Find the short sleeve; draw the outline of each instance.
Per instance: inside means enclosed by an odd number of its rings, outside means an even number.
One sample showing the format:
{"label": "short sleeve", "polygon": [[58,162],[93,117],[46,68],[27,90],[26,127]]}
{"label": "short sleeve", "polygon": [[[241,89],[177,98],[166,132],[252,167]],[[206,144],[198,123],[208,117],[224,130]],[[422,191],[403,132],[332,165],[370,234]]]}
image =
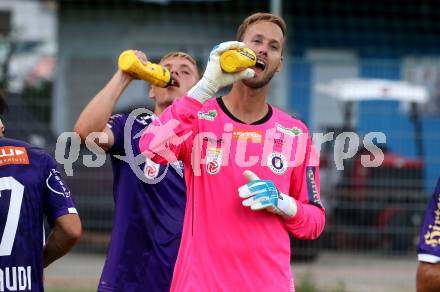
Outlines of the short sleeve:
{"label": "short sleeve", "polygon": [[50,226],[53,226],[55,219],[61,216],[68,214],[76,214],[78,213],[76,209],[69,189],[63,178],[58,170],[57,165],[53,158],[47,155],[47,161],[46,168],[43,170],[45,179],[44,186],[43,202],[44,212],[47,217],[48,222]]}
{"label": "short sleeve", "polygon": [[432,196],[432,198],[426,210],[423,224],[420,230],[418,248],[418,260],[423,262],[434,263],[440,263],[440,178],[437,183],[437,186]]}
{"label": "short sleeve", "polygon": [[107,126],[113,133],[114,139],[114,143],[112,147],[108,150],[109,153],[114,154],[123,154],[125,153],[124,148],[124,129],[127,118],[127,115],[119,114],[118,114],[111,116],[107,124]]}

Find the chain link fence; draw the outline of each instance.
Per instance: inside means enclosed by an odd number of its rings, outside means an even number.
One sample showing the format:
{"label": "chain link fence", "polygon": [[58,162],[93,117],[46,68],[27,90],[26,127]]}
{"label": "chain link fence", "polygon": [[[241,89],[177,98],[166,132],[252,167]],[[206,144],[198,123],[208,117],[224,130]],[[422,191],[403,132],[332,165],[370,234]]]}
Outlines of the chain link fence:
{"label": "chain link fence", "polygon": [[[440,171],[440,113],[438,108],[440,92],[440,72],[437,65],[440,61],[438,30],[440,12],[432,1],[405,1],[405,5],[396,0],[385,3],[378,1],[359,3],[347,1],[283,1],[282,9],[289,26],[289,32],[283,73],[274,80],[270,101],[284,110],[304,120],[313,133],[333,133],[332,139],[321,145],[321,196],[327,210],[326,230],[319,240],[311,242],[292,240],[292,253],[295,258],[313,260],[323,250],[370,252],[396,254],[415,253],[416,238],[423,212]],[[126,48],[144,50],[154,62],[170,50],[184,50],[195,56],[202,69],[212,46],[220,42],[234,39],[235,29],[249,13],[270,9],[269,1],[61,1],[41,1],[41,9],[46,9],[56,28],[52,39],[39,41],[55,43],[57,48],[32,53],[39,56],[37,64],[22,76],[22,85],[13,89],[3,88],[11,108],[4,118],[8,136],[26,140],[54,151],[60,133],[70,131],[81,110],[114,73],[118,54]],[[85,232],[82,249],[105,251],[112,226],[113,203],[111,166],[108,158],[101,168],[84,167],[81,158],[92,153],[82,148],[73,167],[73,176],[66,176],[81,214]],[[408,105],[397,101],[374,100],[348,104],[323,97],[316,92],[316,85],[343,78],[377,78],[391,80],[405,80],[427,88],[430,98],[420,109],[420,134],[414,124]],[[384,154],[384,161],[379,167],[367,168],[361,164],[361,155],[370,155],[363,143],[359,144],[355,155],[343,160],[344,170],[337,170],[335,161],[348,144],[343,144],[342,150],[335,146],[338,136],[345,132],[356,132],[361,142],[367,133],[383,132],[387,143],[374,142]],[[123,95],[115,110],[120,112],[151,104],[147,97],[148,85],[138,80]],[[1,61],[6,71],[22,55],[13,50]],[[4,32],[3,45],[10,45],[11,30]],[[15,40],[16,47],[25,41]],[[9,75],[9,85],[14,76]]]}

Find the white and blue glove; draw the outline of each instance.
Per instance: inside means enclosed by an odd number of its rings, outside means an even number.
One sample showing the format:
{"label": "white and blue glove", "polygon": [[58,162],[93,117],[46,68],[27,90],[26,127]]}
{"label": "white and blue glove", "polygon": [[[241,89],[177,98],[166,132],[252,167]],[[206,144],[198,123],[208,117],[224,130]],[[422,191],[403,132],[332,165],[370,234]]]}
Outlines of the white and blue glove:
{"label": "white and blue glove", "polygon": [[297,212],[297,205],[295,199],[278,191],[272,181],[268,180],[260,180],[251,170],[246,170],[243,174],[250,182],[240,187],[238,190],[240,198],[246,199],[242,202],[243,206],[249,207],[253,210],[260,210],[264,209],[287,218],[293,217]]}
{"label": "white and blue glove", "polygon": [[242,71],[235,73],[224,73],[220,65],[220,55],[224,52],[233,49],[245,48],[245,44],[241,42],[233,41],[224,42],[214,47],[210,54],[208,62],[204,73],[201,79],[194,87],[190,89],[187,95],[203,103],[207,100],[215,95],[220,89],[233,83],[239,80],[253,77],[255,73],[252,69],[248,68]]}

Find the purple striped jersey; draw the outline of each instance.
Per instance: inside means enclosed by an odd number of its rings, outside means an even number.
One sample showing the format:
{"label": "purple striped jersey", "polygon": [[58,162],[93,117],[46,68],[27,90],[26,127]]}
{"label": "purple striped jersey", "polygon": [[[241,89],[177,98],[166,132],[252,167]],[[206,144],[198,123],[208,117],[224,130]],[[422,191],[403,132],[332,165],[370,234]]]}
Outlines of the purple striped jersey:
{"label": "purple striped jersey", "polygon": [[71,213],[77,213],[69,190],[57,169],[57,165],[53,158],[45,151],[41,149],[20,141],[6,138],[0,138],[0,291],[43,291],[43,273],[44,217],[47,217],[49,225],[53,226],[55,219],[61,216]]}
{"label": "purple striped jersey", "polygon": [[424,221],[420,231],[420,234],[418,246],[418,260],[423,262],[436,263],[440,262],[440,177],[437,183],[437,185],[427,209],[426,209]]}
{"label": "purple striped jersey", "polygon": [[[114,133],[114,144],[108,152],[111,156],[114,180],[114,194],[115,209],[111,240],[99,285],[98,291],[147,291],[158,292],[169,291],[174,266],[176,259],[181,237],[186,198],[183,176],[183,164],[177,163],[166,165],[160,165],[152,162],[141,155],[138,145],[141,131],[152,122],[152,115],[142,114],[135,117],[125,114],[112,116],[107,125]],[[137,165],[135,157],[142,157],[142,161]]]}

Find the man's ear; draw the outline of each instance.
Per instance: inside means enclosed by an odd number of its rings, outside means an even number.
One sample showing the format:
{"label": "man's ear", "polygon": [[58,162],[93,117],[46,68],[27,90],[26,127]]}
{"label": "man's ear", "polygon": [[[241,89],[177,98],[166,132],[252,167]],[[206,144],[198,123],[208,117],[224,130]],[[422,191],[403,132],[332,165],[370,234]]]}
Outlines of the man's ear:
{"label": "man's ear", "polygon": [[148,92],[149,96],[149,98],[150,98],[154,100],[155,99],[155,95],[154,86],[151,86],[151,84]]}
{"label": "man's ear", "polygon": [[276,72],[278,72],[282,71],[283,67],[284,56],[281,56],[281,59],[279,64],[276,70]]}

